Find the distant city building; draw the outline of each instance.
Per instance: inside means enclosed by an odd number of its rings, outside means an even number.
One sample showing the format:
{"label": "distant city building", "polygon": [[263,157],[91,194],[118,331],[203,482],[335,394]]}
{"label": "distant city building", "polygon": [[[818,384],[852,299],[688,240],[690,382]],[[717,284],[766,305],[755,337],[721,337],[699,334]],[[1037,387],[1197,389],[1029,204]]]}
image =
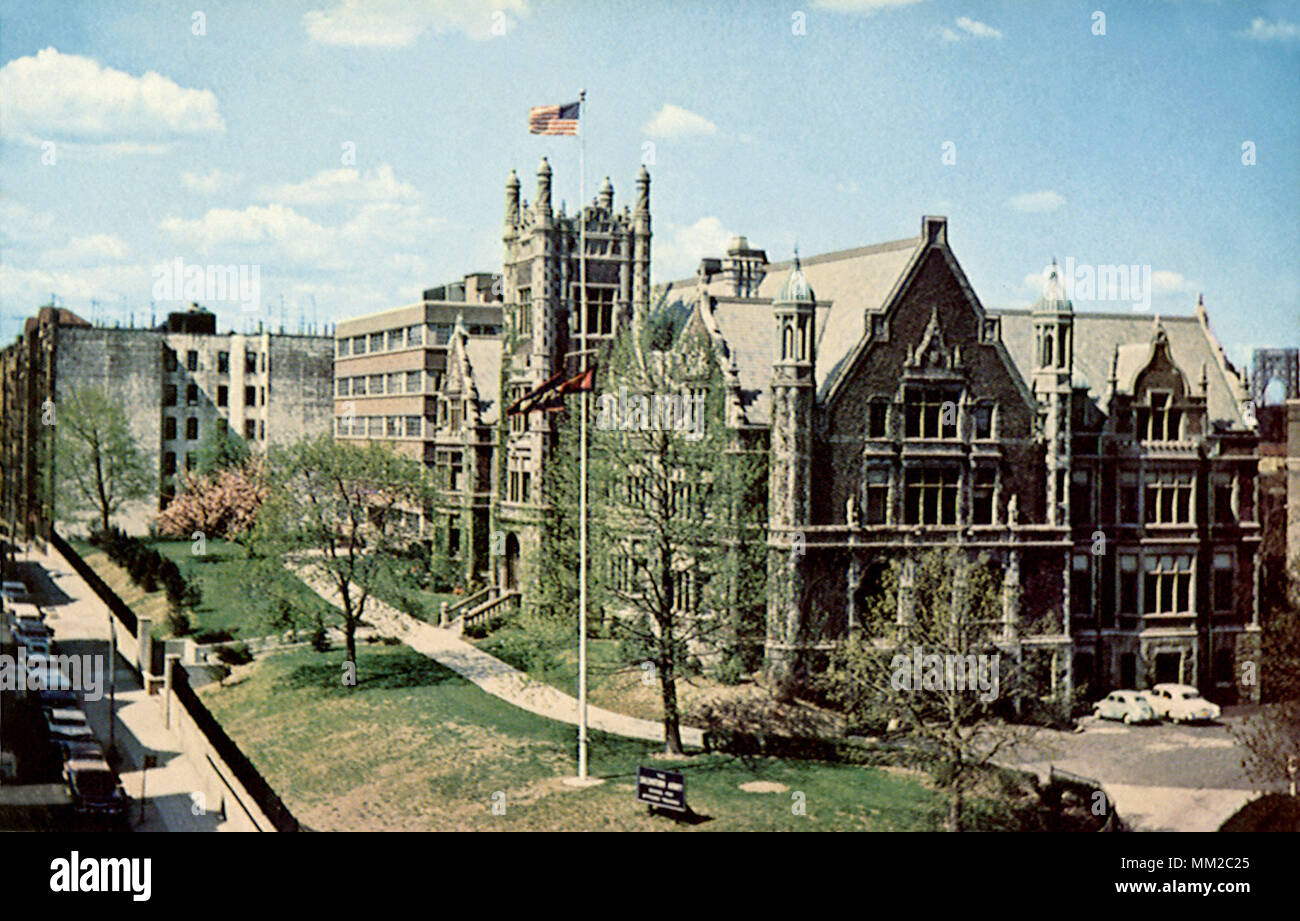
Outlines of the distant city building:
{"label": "distant city building", "polygon": [[0,375],[3,379],[3,466],[1,470],[5,523],[15,522],[17,535],[27,539],[47,536],[53,514],[53,478],[58,475],[58,458],[53,456],[53,427],[41,422],[47,399],[57,416],[59,398],[82,386],[99,387],[124,408],[140,448],[157,470],[157,486],[148,500],[128,506],[122,518],[131,530],[142,530],[175,491],[175,474],[191,467],[200,441],[216,425],[226,425],[256,452],[331,431],[333,342],[328,336],[275,333],[217,333],[214,314],[194,304],[189,311],[172,312],[156,329],[95,326],[68,310],[45,307],[27,321],[17,341],[0,352]]}
{"label": "distant city building", "polygon": [[497,419],[502,326],[501,275],[475,272],[461,281],[425,290],[423,302],[393,308],[340,322],[335,330],[334,432],[337,440],[352,443],[379,441],[440,471],[453,493],[438,513],[440,526],[459,553],[460,540],[481,544],[486,554],[488,502],[491,490],[491,426]]}

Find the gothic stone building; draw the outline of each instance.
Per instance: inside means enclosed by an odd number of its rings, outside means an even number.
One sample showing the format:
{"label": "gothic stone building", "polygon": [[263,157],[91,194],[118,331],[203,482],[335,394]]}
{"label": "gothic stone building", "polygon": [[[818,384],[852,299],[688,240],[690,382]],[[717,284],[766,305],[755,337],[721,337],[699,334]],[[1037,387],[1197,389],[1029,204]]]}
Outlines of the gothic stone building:
{"label": "gothic stone building", "polygon": [[738,237],[724,258],[704,260],[696,277],[669,285],[670,297],[694,307],[689,322],[713,337],[730,388],[731,424],[765,438],[769,448],[769,565],[767,657],[778,667],[848,634],[888,562],[930,545],[956,543],[987,556],[1004,571],[1004,631],[1053,689],[1139,687],[1162,681],[1186,681],[1222,702],[1257,695],[1258,683],[1239,685],[1239,662],[1258,656],[1258,527],[1256,511],[1257,440],[1243,382],[1211,332],[1203,304],[1189,318],[1075,312],[1054,273],[1031,311],[986,311],[950,249],[945,218],[925,217],[920,237],[775,265]]}

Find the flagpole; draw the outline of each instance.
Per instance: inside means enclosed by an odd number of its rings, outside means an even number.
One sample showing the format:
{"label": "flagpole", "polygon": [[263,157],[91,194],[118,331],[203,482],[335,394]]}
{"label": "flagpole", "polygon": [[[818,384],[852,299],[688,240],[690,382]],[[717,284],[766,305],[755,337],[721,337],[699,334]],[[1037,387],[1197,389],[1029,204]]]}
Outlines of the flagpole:
{"label": "flagpole", "polygon": [[[588,776],[587,652],[587,545],[588,529],[587,514],[588,390],[581,391],[580,478],[579,644],[579,751],[578,778],[585,781]],[[580,335],[581,367],[585,373],[588,367],[587,344],[587,314],[585,222],[585,89],[579,93],[580,193],[578,213],[580,225]]]}

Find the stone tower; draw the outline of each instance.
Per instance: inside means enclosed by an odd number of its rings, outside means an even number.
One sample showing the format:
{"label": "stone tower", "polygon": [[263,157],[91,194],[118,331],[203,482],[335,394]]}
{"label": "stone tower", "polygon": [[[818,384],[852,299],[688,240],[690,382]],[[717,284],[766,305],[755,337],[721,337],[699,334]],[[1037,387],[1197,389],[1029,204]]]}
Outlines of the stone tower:
{"label": "stone tower", "polygon": [[1036,348],[1031,387],[1039,403],[1046,452],[1047,498],[1046,523],[1061,526],[1069,525],[1070,427],[1073,369],[1073,306],[1066,296],[1057,265],[1053,261],[1041,296],[1032,309]]}
{"label": "stone tower", "polygon": [[[513,170],[507,182],[505,199],[503,292],[506,333],[503,360],[503,403],[504,407],[559,373],[577,373],[581,312],[579,247],[583,220],[586,226],[587,347],[599,353],[630,325],[634,313],[648,311],[650,295],[650,177],[643,167],[638,178],[635,210],[615,208],[614,186],[607,176],[595,197],[574,215],[567,215],[562,202],[557,210],[552,203],[552,167],[544,158],[537,169],[536,200],[530,205],[520,199],[520,182]],[[537,555],[544,516],[544,472],[557,435],[555,413],[535,413],[502,417],[494,500],[495,525],[501,537],[496,571],[498,584],[523,590],[525,604],[537,582]]]}
{"label": "stone tower", "polygon": [[814,352],[815,296],[802,270],[796,253],[792,270],[772,305],[779,343],[778,357],[773,367],[769,478],[767,668],[778,687],[788,688],[798,677],[806,602],[806,529],[810,522],[811,490],[811,458],[815,403]]}

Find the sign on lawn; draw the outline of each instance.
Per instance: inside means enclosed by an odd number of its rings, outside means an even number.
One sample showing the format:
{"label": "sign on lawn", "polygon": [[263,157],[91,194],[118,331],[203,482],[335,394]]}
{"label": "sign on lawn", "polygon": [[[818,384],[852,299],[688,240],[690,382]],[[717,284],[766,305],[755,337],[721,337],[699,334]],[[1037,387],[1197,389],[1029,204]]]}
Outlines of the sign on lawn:
{"label": "sign on lawn", "polygon": [[660,770],[638,766],[636,800],[651,806],[656,806],[681,812],[686,812],[684,775],[678,772]]}

